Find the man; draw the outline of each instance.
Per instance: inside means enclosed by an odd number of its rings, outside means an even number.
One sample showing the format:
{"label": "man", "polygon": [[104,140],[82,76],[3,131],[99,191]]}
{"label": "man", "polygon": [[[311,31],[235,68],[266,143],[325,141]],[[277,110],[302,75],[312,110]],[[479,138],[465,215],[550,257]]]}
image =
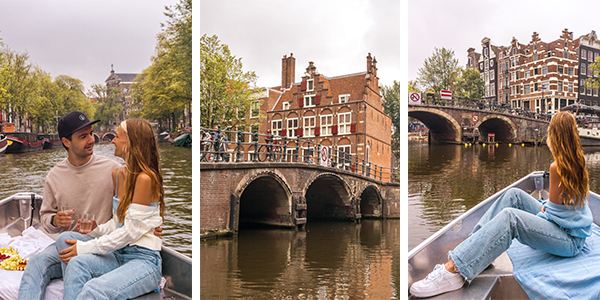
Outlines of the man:
{"label": "man", "polygon": [[[95,214],[97,223],[102,225],[112,217],[112,199],[114,188],[111,175],[113,170],[121,165],[113,159],[93,154],[94,139],[92,125],[101,120],[90,121],[81,111],[74,111],[65,115],[59,120],[57,128],[61,140],[68,154],[66,159],[52,168],[47,175],[43,195],[43,200],[40,211],[40,220],[44,229],[50,234],[77,230],[76,216],[81,214],[90,213]],[[66,265],[60,261],[56,243],[53,243],[43,251],[31,257],[23,275],[19,291],[18,299],[43,299],[46,287],[52,279],[61,278]],[[74,208],[75,215],[72,219],[61,207],[69,205]],[[73,239],[77,239],[77,235],[73,235]]]}

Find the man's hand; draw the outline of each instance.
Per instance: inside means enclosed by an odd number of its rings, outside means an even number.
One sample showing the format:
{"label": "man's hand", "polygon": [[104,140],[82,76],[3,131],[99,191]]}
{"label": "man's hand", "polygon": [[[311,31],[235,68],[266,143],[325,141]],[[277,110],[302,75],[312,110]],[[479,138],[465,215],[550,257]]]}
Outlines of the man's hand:
{"label": "man's hand", "polygon": [[73,245],[59,252],[59,258],[63,261],[68,264],[70,260],[70,259],[78,255],[77,252],[77,248],[76,246],[77,240],[65,240],[66,243],[71,244]]}
{"label": "man's hand", "polygon": [[74,210],[71,210],[67,211],[58,211],[53,220],[53,225],[57,227],[69,227],[73,221],[71,216],[72,216]]}
{"label": "man's hand", "polygon": [[154,235],[158,237],[158,238],[162,238],[162,233],[163,229],[160,227],[156,227],[154,233]]}

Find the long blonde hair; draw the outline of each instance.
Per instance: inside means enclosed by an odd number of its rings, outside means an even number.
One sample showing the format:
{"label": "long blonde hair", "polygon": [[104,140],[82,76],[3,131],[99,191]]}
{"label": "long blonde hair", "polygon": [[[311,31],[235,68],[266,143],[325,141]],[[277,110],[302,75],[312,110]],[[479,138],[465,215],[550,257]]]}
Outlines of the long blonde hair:
{"label": "long blonde hair", "polygon": [[571,114],[567,112],[558,112],[551,119],[548,129],[548,144],[550,148],[557,165],[557,169],[560,181],[560,184],[563,188],[562,200],[565,205],[573,205],[576,207],[583,207],[589,192],[589,187],[588,185],[589,177],[577,128],[575,117]]}
{"label": "long blonde hair", "polygon": [[152,191],[153,201],[158,200],[160,207],[160,215],[164,218],[164,212],[165,208],[164,197],[163,180],[160,168],[157,143],[151,126],[148,121],[139,119],[130,119],[122,122],[120,125],[127,136],[127,140],[123,157],[126,163],[127,169],[125,191],[117,209],[117,214],[119,222],[123,222],[126,213],[132,200],[136,179],[140,173],[144,173],[151,177],[152,183]]}

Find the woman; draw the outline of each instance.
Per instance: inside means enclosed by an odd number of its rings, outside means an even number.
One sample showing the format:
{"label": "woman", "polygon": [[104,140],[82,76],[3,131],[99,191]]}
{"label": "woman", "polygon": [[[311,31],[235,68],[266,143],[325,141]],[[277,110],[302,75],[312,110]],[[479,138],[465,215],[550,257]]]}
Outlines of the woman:
{"label": "woman", "polygon": [[[112,142],[115,146],[115,155],[124,159],[126,165],[113,171],[113,181],[115,185],[115,195],[113,199],[113,219],[97,227],[87,235],[97,238],[86,241],[64,240],[71,246],[59,252],[61,260],[68,264],[64,274],[64,292],[63,299],[97,299],[101,298],[120,299],[134,298],[157,289],[161,280],[161,258],[159,252],[161,248],[161,239],[153,235],[154,229],[162,224],[165,206],[164,199],[163,181],[159,165],[159,156],[153,131],[148,121],[131,119],[123,121],[117,129],[117,134]],[[59,235],[58,241],[64,241]]]}
{"label": "woman", "polygon": [[449,261],[442,265],[437,265],[426,278],[413,284],[410,289],[411,294],[418,297],[429,297],[461,288],[466,280],[470,282],[491,263],[511,246],[512,239],[516,238],[522,243],[558,256],[572,257],[578,254],[584,245],[585,239],[591,235],[592,214],[586,202],[588,191],[588,176],[575,119],[569,112],[559,112],[553,116],[549,125],[547,143],[555,160],[550,166],[549,200],[544,205],[522,190],[515,188],[507,190],[490,208],[475,226],[470,236],[449,253]]}

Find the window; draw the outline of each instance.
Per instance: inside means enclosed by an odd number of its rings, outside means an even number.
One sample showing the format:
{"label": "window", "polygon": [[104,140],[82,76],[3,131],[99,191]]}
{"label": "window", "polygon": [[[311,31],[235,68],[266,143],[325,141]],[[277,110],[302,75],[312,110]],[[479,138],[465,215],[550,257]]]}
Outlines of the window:
{"label": "window", "polygon": [[246,115],[246,111],[241,110],[237,109],[236,110],[237,118],[242,120],[245,119]]}
{"label": "window", "polygon": [[289,110],[290,108],[290,103],[288,102],[283,102],[283,110]]}
{"label": "window", "polygon": [[530,94],[530,84],[525,84],[524,87],[523,92],[525,95]]}
{"label": "window", "polygon": [[588,59],[589,61],[593,61],[593,53],[592,51],[588,51]]}
{"label": "window", "polygon": [[314,89],[314,79],[309,79],[311,80],[307,80],[307,91],[313,91]]}
{"label": "window", "polygon": [[338,165],[341,167],[348,169],[350,168],[351,159],[350,154],[351,156],[351,145],[347,145],[343,146],[338,146]]}
{"label": "window", "polygon": [[564,88],[563,87],[563,83],[562,81],[558,81],[558,91],[562,92]]}
{"label": "window", "polygon": [[566,50],[564,51],[563,52],[563,58],[568,59],[568,51]]}
{"label": "window", "polygon": [[591,65],[587,67],[587,76],[591,77],[592,75],[593,77],[593,68],[592,70]]}
{"label": "window", "polygon": [[495,83],[491,83],[490,88],[490,92],[491,96],[495,96],[496,95],[495,90]]}
{"label": "window", "polygon": [[547,57],[551,57],[552,56],[552,52],[550,51],[547,52]]}
{"label": "window", "polygon": [[489,61],[487,60],[483,63],[485,63],[485,71],[489,70]]}
{"label": "window", "polygon": [[350,94],[342,94],[344,95],[339,95],[339,103],[347,103],[349,99]]}
{"label": "window", "polygon": [[320,135],[323,136],[328,136],[332,134],[333,115],[329,114],[330,115],[321,115],[320,118]]}
{"label": "window", "polygon": [[316,117],[314,116],[310,116],[308,117],[304,117],[303,120],[303,124],[304,128],[303,131],[304,131],[303,135],[308,137],[312,137],[315,136],[315,124]]}
{"label": "window", "polygon": [[341,134],[349,134],[351,129],[351,113],[349,112],[347,113],[342,113],[338,114],[338,133]]}
{"label": "window", "polygon": [[542,75],[547,75],[548,73],[548,66],[543,66],[542,69]]}
{"label": "window", "polygon": [[596,96],[594,97],[598,96],[598,88],[594,88],[596,89],[593,89],[593,96]]}
{"label": "window", "polygon": [[495,78],[495,74],[494,70],[491,70],[490,73],[490,80],[494,80]]}
{"label": "window", "polygon": [[260,100],[256,100],[258,101],[254,101],[251,103],[251,107],[250,118],[255,118],[259,116],[260,112]]}
{"label": "window", "polygon": [[562,65],[558,65],[557,67],[557,71],[559,74],[563,74],[564,72],[563,67]]}
{"label": "window", "polygon": [[569,76],[573,76],[574,74],[574,67],[568,67],[568,74]]}
{"label": "window", "polygon": [[525,79],[529,78],[530,71],[529,70],[525,70],[524,73],[524,77]]}
{"label": "window", "polygon": [[573,82],[569,82],[568,85],[568,92],[573,92]]}
{"label": "window", "polygon": [[599,55],[598,51],[597,53],[596,51],[594,54],[594,61],[596,61]]}
{"label": "window", "polygon": [[549,89],[549,81],[543,81],[542,84],[541,89],[542,87],[542,92],[548,91]]}
{"label": "window", "polygon": [[282,126],[282,120],[272,120],[271,125],[271,133],[275,136],[281,136]]}
{"label": "window", "polygon": [[[260,129],[260,124],[254,124],[252,125],[251,126],[251,132],[254,133],[258,133]],[[253,134],[252,133],[250,140],[252,142],[253,142],[257,141],[258,137]]]}
{"label": "window", "polygon": [[581,74],[582,75],[586,75],[587,71],[586,70],[586,64],[584,63],[582,63],[580,67],[581,71],[580,75]]}
{"label": "window", "polygon": [[537,53],[533,54],[533,61],[534,61],[538,59]]}
{"label": "window", "polygon": [[291,118],[287,120],[287,136],[290,137],[295,137],[297,136],[298,120],[297,118]]}
{"label": "window", "polygon": [[538,91],[538,83],[534,83],[534,91]]}
{"label": "window", "polygon": [[587,55],[587,53],[585,49],[581,49],[581,57],[582,59],[586,59]]}
{"label": "window", "polygon": [[584,95],[585,93],[585,85],[581,85],[579,89],[580,94]]}
{"label": "window", "polygon": [[[588,88],[586,89],[587,91],[587,95],[590,96],[592,95],[592,89]],[[584,85],[585,87],[585,84]]]}
{"label": "window", "polygon": [[499,64],[499,74],[502,74],[503,64]]}
{"label": "window", "polygon": [[304,107],[314,107],[315,105],[315,95],[311,95],[307,96],[304,96]]}

